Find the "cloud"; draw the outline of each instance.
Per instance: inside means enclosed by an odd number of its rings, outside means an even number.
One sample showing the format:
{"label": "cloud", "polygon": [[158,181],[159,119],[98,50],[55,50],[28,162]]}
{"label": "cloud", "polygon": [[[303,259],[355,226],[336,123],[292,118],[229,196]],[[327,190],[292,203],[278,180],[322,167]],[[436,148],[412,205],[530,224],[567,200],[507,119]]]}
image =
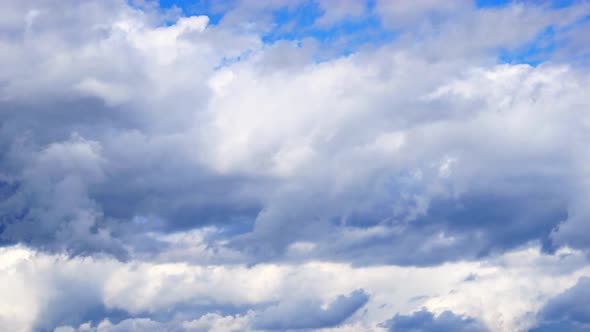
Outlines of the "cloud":
{"label": "cloud", "polygon": [[[425,265],[460,259],[475,259],[538,241],[548,253],[563,245],[586,248],[582,232],[571,231],[585,212],[575,198],[582,188],[576,187],[585,158],[582,153],[572,156],[561,148],[567,140],[578,150],[584,140],[579,119],[584,117],[586,73],[566,65],[486,65],[488,46],[473,45],[474,53],[456,60],[430,58],[421,48],[444,49],[437,43],[453,41],[444,33],[416,48],[404,42],[317,63],[296,43],[263,44],[254,31],[229,29],[228,23],[210,24],[205,16],[174,17],[168,25],[159,13],[116,3],[84,5],[100,7],[89,20],[82,20],[76,6],[66,8],[63,16],[55,7],[10,4],[11,9],[29,21],[28,26],[8,20],[6,46],[16,56],[3,59],[12,70],[3,74],[2,103],[8,111],[0,135],[6,157],[2,159],[5,199],[2,239],[8,243],[23,242],[41,249],[88,255],[103,251],[120,257],[156,255],[166,245],[152,235],[212,227],[218,230],[202,241],[219,252],[233,251],[248,263],[294,258],[289,248],[297,243],[309,243],[313,249],[296,255],[299,260],[316,259],[368,264]],[[505,17],[508,26],[515,28],[521,15],[541,25],[567,25],[578,17],[572,8],[554,11],[547,8],[512,5],[494,9],[467,8],[470,14],[494,17],[475,21],[485,24]],[[277,60],[276,52],[300,54],[292,59]],[[438,5],[426,3],[415,12],[434,10]],[[520,44],[531,36],[509,36],[519,39],[505,42]],[[12,38],[20,32],[29,34],[26,40]],[[44,224],[27,235],[30,224],[40,224]],[[59,195],[72,198],[57,203]]]}
{"label": "cloud", "polygon": [[[383,241],[388,246],[419,247],[411,252],[383,249],[391,255],[398,253],[415,263],[422,261],[421,254],[436,263],[438,253],[447,259],[457,254],[483,255],[534,240],[550,243],[550,234],[565,216],[568,206],[565,188],[553,186],[554,182],[569,183],[571,160],[560,152],[560,144],[575,125],[559,114],[569,114],[568,100],[585,100],[577,82],[559,95],[550,82],[577,80],[568,67],[503,66],[476,72],[432,89],[423,100],[425,109],[438,105],[440,119],[434,120],[429,113],[397,123],[407,116],[403,111],[390,123],[378,122],[381,109],[376,105],[373,119],[370,112],[340,107],[339,117],[309,121],[309,125],[299,125],[291,121],[280,131],[276,129],[288,115],[282,114],[275,122],[271,113],[253,126],[257,129],[234,149],[242,154],[229,153],[219,158],[236,168],[255,173],[261,171],[254,164],[268,160],[266,170],[270,172],[281,141],[291,142],[290,131],[316,126],[337,127],[326,145],[322,136],[314,136],[298,144],[308,150],[302,165],[285,179],[286,190],[269,198],[265,211],[258,215],[253,235],[272,234],[272,241],[255,241],[269,246],[279,240],[273,227],[290,228],[282,237],[308,237],[301,239],[319,244],[318,251],[327,256],[332,252],[346,253],[349,247],[356,251],[346,258],[357,257],[366,248],[368,257],[383,258],[370,252]],[[349,85],[370,86],[369,81],[380,82],[378,78],[361,73],[362,62],[347,58],[337,65],[318,66],[317,71],[332,74],[335,67],[359,73]],[[231,144],[249,126],[241,120],[218,135]],[[356,93],[337,100],[344,105],[365,105],[362,94]],[[343,133],[349,123],[363,123],[370,131]],[[531,139],[521,134],[544,126],[549,130]],[[344,162],[363,170],[351,175],[338,166]],[[412,61],[401,58],[398,67],[413,71]],[[339,234],[329,241],[321,241],[316,234]],[[404,103],[403,98],[389,95],[390,104]],[[482,241],[473,243],[466,234],[479,234]],[[268,253],[281,249],[281,242],[274,247],[259,251]],[[346,137],[350,145],[338,145],[338,137]],[[253,150],[267,148],[268,152],[242,153],[249,149]],[[357,243],[347,243],[348,234],[357,238]],[[305,183],[306,192],[297,191],[299,183]],[[292,90],[304,91],[310,81]],[[305,121],[305,114],[299,113],[297,107],[298,121]],[[429,82],[416,82],[418,91]],[[400,258],[390,256],[393,263],[403,263]],[[327,94],[337,90],[333,86],[326,86]],[[272,141],[277,147],[255,143]],[[564,105],[563,111],[556,111],[555,104]],[[521,89],[518,95],[511,95],[512,89]],[[285,103],[284,112],[289,112],[291,104]],[[319,87],[304,100],[311,100]],[[333,250],[325,246],[343,246]],[[258,99],[272,99],[261,94]],[[243,106],[249,102],[239,97]],[[265,112],[264,107],[255,110],[259,113]],[[518,178],[518,185],[508,179]],[[217,113],[222,118],[224,110],[220,109]],[[416,235],[416,243],[408,243]],[[545,202],[539,210],[538,201]],[[388,135],[395,140],[383,140]],[[335,78],[330,83],[344,80]],[[542,105],[553,105],[551,110]],[[404,87],[410,90],[411,82]]]}
{"label": "cloud", "polygon": [[318,300],[307,299],[297,300],[292,302],[287,300],[265,310],[254,319],[254,326],[261,329],[270,330],[313,329],[338,326],[358,310],[365,305],[370,297],[362,290],[357,290],[346,296],[341,295],[324,308]]}
{"label": "cloud", "polygon": [[38,153],[32,154],[26,169],[22,170],[26,180],[16,182],[12,195],[2,203],[3,212],[14,219],[5,224],[1,235],[3,239],[11,241],[21,241],[25,239],[32,244],[48,250],[65,250],[77,254],[81,254],[98,251],[103,251],[118,255],[124,254],[121,243],[111,237],[110,230],[101,225],[105,221],[102,213],[87,193],[88,186],[104,180],[106,162],[101,155],[101,147],[99,142],[86,140],[74,134],[69,140],[51,144]]}
{"label": "cloud", "polygon": [[383,18],[383,25],[395,28],[412,28],[424,21],[446,19],[454,13],[472,9],[473,4],[469,1],[459,0],[448,1],[443,3],[429,0],[420,0],[415,2],[393,1],[377,1],[376,5],[377,11]]}
{"label": "cloud", "polygon": [[345,20],[351,20],[353,21],[361,19],[368,14],[367,4],[361,1],[347,0],[339,2],[335,7],[334,2],[328,0],[319,0],[318,4],[324,12],[323,15],[314,23],[320,26],[327,26]]}
{"label": "cloud", "polygon": [[14,306],[0,302],[0,327],[17,331],[62,329],[189,329],[273,329],[375,330],[380,322],[473,327],[483,321],[493,331],[529,330],[539,310],[539,328],[555,324],[585,325],[570,293],[557,294],[588,273],[588,142],[589,73],[583,47],[588,3],[580,2],[558,8],[545,3],[511,2],[505,5],[481,8],[469,1],[261,1],[228,1],[209,6],[164,10],[155,2],[112,0],[22,2],[9,0],[0,4],[0,256],[7,261],[0,286],[20,301]]}
{"label": "cloud", "polygon": [[54,329],[54,332],[117,332],[134,331],[139,330],[149,332],[155,332],[164,330],[169,331],[208,332],[230,332],[245,331],[248,325],[248,318],[240,316],[222,316],[218,314],[211,313],[194,320],[165,322],[160,322],[146,318],[140,318],[126,319],[114,324],[110,320],[106,319],[94,326],[90,323],[86,323],[82,324],[76,328],[69,326],[61,326]]}
{"label": "cloud", "polygon": [[443,2],[427,0],[422,0],[409,3],[401,1],[377,1],[376,12],[381,19],[384,26],[397,31],[400,35],[399,42],[406,48],[419,49],[423,56],[433,59],[480,57],[485,54],[496,57],[499,50],[521,52],[532,52],[536,47],[547,48],[545,37],[552,34],[547,31],[558,31],[558,36],[569,34],[569,30],[587,15],[590,9],[586,3],[581,2],[559,9],[551,8],[548,3],[509,2],[503,6],[478,8],[474,1],[451,1]]}
{"label": "cloud", "polygon": [[436,316],[424,309],[407,316],[397,314],[392,319],[385,322],[382,326],[387,328],[391,331],[400,331],[398,332],[409,331],[438,332],[454,331],[461,332],[483,332],[488,330],[483,324],[472,318],[459,316],[450,311],[446,311]]}
{"label": "cloud", "polygon": [[589,307],[590,283],[590,278],[586,277],[581,277],[574,286],[566,290],[562,293],[550,299],[539,312],[538,316],[539,324],[529,331],[536,332],[556,330],[579,331],[588,331],[590,328],[590,311]]}
{"label": "cloud", "polygon": [[[583,252],[564,251],[555,256],[542,255],[534,248],[509,253],[492,260],[476,262],[459,262],[424,268],[391,266],[353,267],[349,265],[321,262],[296,264],[220,265],[184,260],[179,263],[135,261],[122,262],[110,256],[79,257],[42,253],[20,246],[0,249],[0,292],[13,300],[0,302],[0,320],[2,326],[15,331],[50,330],[62,326],[83,330],[84,326],[96,328],[104,321],[103,325],[149,324],[161,329],[188,329],[188,325],[198,330],[204,326],[218,326],[222,331],[225,326],[240,326],[237,330],[256,331],[260,324],[269,324],[267,328],[289,324],[291,328],[314,325],[321,331],[378,330],[377,325],[391,318],[392,312],[407,316],[423,307],[432,312],[440,313],[448,310],[481,320],[494,331],[528,330],[536,321],[532,313],[542,309],[543,299],[552,298],[575,283],[579,277],[590,275]],[[464,282],[469,274],[478,274],[478,279]]]}

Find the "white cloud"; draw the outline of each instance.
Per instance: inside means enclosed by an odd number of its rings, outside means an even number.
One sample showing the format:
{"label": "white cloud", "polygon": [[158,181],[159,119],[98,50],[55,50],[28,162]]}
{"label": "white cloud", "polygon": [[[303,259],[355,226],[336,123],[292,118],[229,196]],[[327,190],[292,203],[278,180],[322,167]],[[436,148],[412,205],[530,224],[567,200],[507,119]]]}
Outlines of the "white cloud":
{"label": "white cloud", "polygon": [[[180,316],[171,321],[151,318],[133,319],[119,323],[103,322],[89,330],[108,331],[118,325],[148,326],[162,324],[176,324],[182,330],[191,331],[208,326],[222,330],[233,326],[237,329],[249,326],[249,321],[268,305],[282,303],[288,299],[295,301],[321,301],[328,304],[360,287],[370,295],[366,311],[360,310],[344,327],[361,326],[365,329],[374,328],[397,312],[410,313],[423,307],[438,313],[448,310],[482,319],[493,331],[511,331],[520,330],[534,323],[533,313],[541,307],[545,300],[572,286],[581,275],[590,275],[582,253],[569,250],[563,251],[552,257],[539,254],[536,248],[523,249],[489,260],[448,264],[425,268],[384,266],[378,267],[352,267],[348,265],[318,262],[291,265],[279,264],[265,264],[252,267],[135,262],[124,263],[108,258],[67,258],[63,256],[35,253],[22,247],[6,247],[0,252],[1,283],[4,295],[16,300],[3,304],[2,317],[3,326],[12,326],[14,331],[27,331],[33,326],[50,327],[59,320],[72,321],[101,305],[107,308],[124,310],[139,317],[152,314],[155,318],[177,306],[188,306],[194,314],[203,308],[213,310],[200,316]],[[251,311],[243,315],[225,315],[215,312],[228,305],[243,306]],[[56,304],[62,308],[67,303],[69,308],[65,311],[56,310]]]}

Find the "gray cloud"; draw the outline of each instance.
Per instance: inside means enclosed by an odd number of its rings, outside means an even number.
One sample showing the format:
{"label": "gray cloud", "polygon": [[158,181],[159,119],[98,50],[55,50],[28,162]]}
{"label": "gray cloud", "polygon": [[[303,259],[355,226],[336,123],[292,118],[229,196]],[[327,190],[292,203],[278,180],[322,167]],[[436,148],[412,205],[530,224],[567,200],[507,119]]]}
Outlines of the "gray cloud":
{"label": "gray cloud", "polygon": [[255,328],[266,330],[280,330],[315,329],[338,326],[368,302],[369,296],[362,290],[356,290],[347,296],[341,295],[332,302],[324,309],[320,301],[307,298],[281,301],[278,305],[268,308],[255,317],[253,323]]}
{"label": "gray cloud", "polygon": [[382,326],[393,332],[410,332],[414,331],[429,332],[484,332],[488,330],[482,323],[473,318],[457,315],[450,311],[446,311],[436,316],[432,313],[424,309],[409,315],[403,315],[397,314],[391,319],[383,323]]}
{"label": "gray cloud", "polygon": [[581,277],[573,287],[568,289],[562,293],[551,299],[543,306],[538,315],[539,324],[528,331],[532,332],[555,331],[572,331],[574,332],[590,330],[590,278],[586,277]]}

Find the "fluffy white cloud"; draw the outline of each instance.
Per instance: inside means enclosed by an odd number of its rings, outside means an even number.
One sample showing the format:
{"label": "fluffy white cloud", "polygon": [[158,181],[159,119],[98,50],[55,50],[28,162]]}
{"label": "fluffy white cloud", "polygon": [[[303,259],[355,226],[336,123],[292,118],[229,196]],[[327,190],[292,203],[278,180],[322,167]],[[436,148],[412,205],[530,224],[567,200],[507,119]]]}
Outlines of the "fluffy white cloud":
{"label": "fluffy white cloud", "polygon": [[[53,329],[59,327],[65,332],[68,325],[82,331],[114,331],[131,328],[186,330],[219,329],[253,330],[257,327],[272,328],[280,325],[283,329],[296,328],[307,321],[295,318],[301,313],[316,327],[333,325],[345,319],[342,329],[374,329],[397,313],[409,314],[424,307],[439,314],[447,310],[480,319],[493,331],[508,331],[523,330],[536,322],[533,313],[540,309],[544,301],[575,284],[578,277],[590,275],[583,253],[575,251],[561,251],[555,256],[542,255],[534,248],[512,252],[494,259],[477,262],[453,263],[435,267],[354,267],[344,264],[325,263],[283,264],[263,264],[251,267],[240,265],[231,266],[158,263],[134,261],[126,263],[109,258],[68,258],[64,256],[41,254],[22,247],[4,247],[0,254],[2,293],[14,301],[2,302],[1,324],[15,331],[26,331],[35,328]],[[242,313],[232,314],[238,308]]]}
{"label": "fluffy white cloud", "polygon": [[248,321],[248,317],[242,316],[238,317],[232,316],[224,316],[214,313],[208,313],[199,318],[194,320],[184,321],[159,322],[146,318],[140,318],[126,319],[117,323],[112,323],[110,320],[106,319],[94,326],[90,323],[83,323],[77,327],[67,326],[61,326],[54,329],[54,332],[113,332],[140,331],[155,332],[164,330],[169,331],[211,332],[235,332],[247,330],[249,325]]}

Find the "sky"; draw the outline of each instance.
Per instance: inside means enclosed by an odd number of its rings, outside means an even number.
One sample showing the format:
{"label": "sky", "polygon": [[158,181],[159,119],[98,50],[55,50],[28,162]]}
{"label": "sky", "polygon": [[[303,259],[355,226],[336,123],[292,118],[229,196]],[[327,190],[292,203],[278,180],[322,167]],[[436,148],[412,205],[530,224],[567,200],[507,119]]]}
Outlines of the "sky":
{"label": "sky", "polygon": [[590,331],[590,149],[590,1],[388,0],[4,0],[0,2],[0,331],[94,332],[141,331],[504,332]]}

